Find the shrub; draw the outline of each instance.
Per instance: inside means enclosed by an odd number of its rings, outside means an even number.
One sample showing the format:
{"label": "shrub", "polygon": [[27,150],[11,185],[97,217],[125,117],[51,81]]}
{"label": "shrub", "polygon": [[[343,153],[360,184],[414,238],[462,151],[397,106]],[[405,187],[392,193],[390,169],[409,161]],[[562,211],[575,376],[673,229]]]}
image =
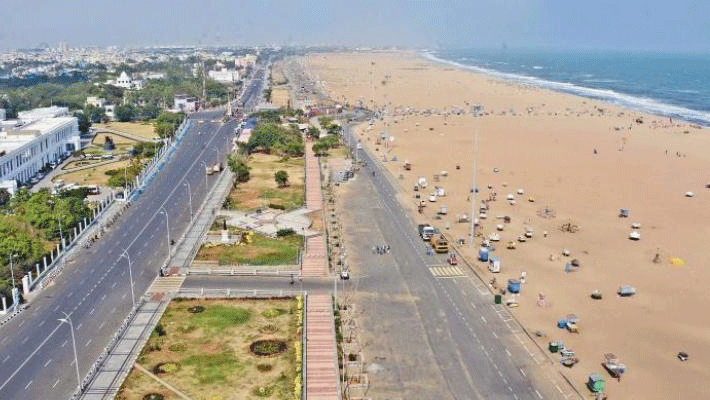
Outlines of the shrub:
{"label": "shrub", "polygon": [[284,205],[273,203],[268,204],[269,208],[281,210],[285,210],[286,207]]}
{"label": "shrub", "polygon": [[295,234],[295,231],[291,228],[283,228],[285,229],[280,229],[276,232],[276,236],[279,237],[284,237],[289,236]]}

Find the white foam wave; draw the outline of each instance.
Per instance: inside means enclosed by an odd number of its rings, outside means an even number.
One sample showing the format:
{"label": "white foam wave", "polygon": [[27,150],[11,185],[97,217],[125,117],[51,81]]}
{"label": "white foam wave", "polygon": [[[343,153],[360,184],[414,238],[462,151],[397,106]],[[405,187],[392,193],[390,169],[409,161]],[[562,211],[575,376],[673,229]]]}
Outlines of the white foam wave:
{"label": "white foam wave", "polygon": [[710,127],[710,113],[662,103],[650,98],[638,97],[616,92],[612,90],[591,88],[575,85],[570,83],[550,81],[524,75],[502,72],[490,69],[467,65],[437,57],[429,52],[424,52],[423,56],[433,61],[451,65],[527,85],[552,89],[576,95],[605,101],[652,114],[672,117],[704,125]]}
{"label": "white foam wave", "polygon": [[544,68],[541,66],[533,66],[532,68],[536,70],[541,70]]}

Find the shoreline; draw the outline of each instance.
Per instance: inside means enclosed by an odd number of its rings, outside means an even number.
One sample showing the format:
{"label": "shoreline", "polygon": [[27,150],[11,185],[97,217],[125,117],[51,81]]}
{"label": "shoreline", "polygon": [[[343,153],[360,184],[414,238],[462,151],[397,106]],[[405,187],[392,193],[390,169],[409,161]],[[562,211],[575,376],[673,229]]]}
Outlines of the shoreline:
{"label": "shoreline", "polygon": [[[680,122],[697,125],[704,129],[710,128],[710,111],[696,110],[681,106],[664,103],[658,99],[644,98],[610,89],[604,89],[587,87],[576,84],[554,81],[523,74],[505,72],[473,65],[469,65],[458,62],[437,57],[429,50],[417,51],[417,56],[425,60],[444,66],[454,67],[466,72],[476,73],[489,78],[496,79],[512,84],[542,89],[573,96],[592,101],[599,101],[614,107],[618,107],[632,111],[655,116],[661,118],[671,118]],[[641,106],[642,102],[648,103],[647,107]]]}
{"label": "shoreline", "polygon": [[[375,155],[390,154],[384,164],[398,185],[403,206],[414,209],[414,220],[431,223],[454,238],[466,238],[464,253],[483,277],[503,282],[525,271],[528,277],[514,313],[530,332],[543,331],[548,337],[538,339],[541,347],[558,338],[577,352],[581,364],[570,370],[558,366],[576,385],[582,386],[587,373],[600,372],[601,355],[613,351],[631,370],[620,383],[607,378],[608,393],[615,397],[670,398],[682,393],[695,398],[708,397],[710,389],[692,383],[710,379],[710,337],[699,318],[710,303],[699,283],[710,278],[710,272],[702,267],[710,262],[703,238],[710,232],[699,221],[710,217],[710,211],[704,205],[707,198],[705,166],[710,163],[710,139],[684,123],[661,120],[655,115],[544,88],[522,86],[471,71],[444,66],[412,53],[343,53],[307,56],[305,60],[334,99],[355,102],[373,98],[377,109],[388,108],[385,118],[353,128],[362,143]],[[468,224],[457,223],[458,215],[470,213],[469,190],[471,181],[473,123],[479,130],[476,185],[481,189],[477,201],[497,190],[499,197],[481,224],[485,236],[496,231],[497,215],[509,215],[496,250],[502,261],[501,273],[493,274],[476,257],[480,236],[474,248],[468,248]],[[411,185],[421,176],[446,189],[446,196],[426,205],[423,214],[417,214]],[[581,318],[579,335],[556,329],[556,320],[572,312]],[[450,111],[468,102],[483,104],[489,113],[476,118]],[[538,234],[512,251],[505,246],[531,226]],[[639,289],[632,299],[615,296],[616,290],[626,283]],[[640,222],[643,240],[628,240],[631,222]],[[694,363],[679,364],[674,352],[683,350],[694,356]],[[573,258],[580,259],[582,267],[568,274],[563,265]],[[388,147],[376,143],[382,130],[395,138]],[[525,195],[513,195],[518,203],[508,205],[506,193],[515,193],[523,187]],[[596,289],[605,293],[602,301],[591,300],[589,296]],[[631,218],[618,218],[619,208],[631,208]],[[439,205],[448,205],[449,215],[436,216]],[[580,228],[573,233],[560,229],[567,222]],[[668,261],[676,257],[684,259],[684,266],[671,265]],[[539,210],[550,207],[553,217],[541,217]],[[689,189],[697,193],[695,200],[682,196]],[[412,171],[402,169],[404,159],[412,162]],[[559,253],[570,248],[573,256],[568,260]],[[545,301],[540,305],[538,295],[544,293]],[[369,76],[374,73],[376,86]]]}

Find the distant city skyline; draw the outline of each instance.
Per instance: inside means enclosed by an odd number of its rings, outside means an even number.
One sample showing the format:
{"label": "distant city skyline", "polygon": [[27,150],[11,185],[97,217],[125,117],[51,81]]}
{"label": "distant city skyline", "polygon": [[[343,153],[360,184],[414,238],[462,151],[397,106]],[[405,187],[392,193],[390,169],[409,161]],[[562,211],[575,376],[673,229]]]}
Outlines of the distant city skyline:
{"label": "distant city skyline", "polygon": [[372,0],[323,2],[311,0],[292,2],[281,0],[258,2],[219,0],[187,1],[183,0],[142,2],[135,0],[100,2],[84,0],[66,0],[62,2],[49,2],[38,0],[5,0],[0,13],[0,50],[35,47],[45,42],[53,47],[62,41],[70,47],[101,46],[138,47],[160,45],[223,45],[227,46],[268,45],[316,45],[436,47],[493,47],[595,50],[710,52],[710,3],[698,0],[679,0],[671,3],[659,0],[574,2],[557,0],[456,0],[437,2],[430,0],[399,0],[380,2]]}

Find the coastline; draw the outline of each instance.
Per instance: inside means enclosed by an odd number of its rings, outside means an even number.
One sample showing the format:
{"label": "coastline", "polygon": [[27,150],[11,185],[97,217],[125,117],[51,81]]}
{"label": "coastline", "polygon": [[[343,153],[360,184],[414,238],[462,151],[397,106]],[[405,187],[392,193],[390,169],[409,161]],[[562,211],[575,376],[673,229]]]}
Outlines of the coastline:
{"label": "coastline", "polygon": [[[616,397],[671,398],[681,394],[696,398],[710,397],[710,390],[694,383],[710,380],[710,337],[699,318],[710,303],[697,283],[710,279],[710,272],[703,268],[710,260],[704,245],[709,229],[696,222],[710,218],[710,211],[703,206],[707,197],[705,168],[710,162],[710,138],[688,124],[596,100],[542,88],[522,86],[471,71],[443,66],[411,52],[316,54],[302,59],[337,101],[361,102],[389,109],[382,120],[356,128],[361,141],[374,154],[388,153],[387,169],[399,182],[403,205],[414,208],[411,186],[420,175],[432,182],[432,176],[448,170],[448,176],[436,184],[445,187],[448,195],[427,206],[417,220],[432,223],[456,238],[468,238],[466,224],[455,223],[456,216],[471,211],[469,197],[473,123],[479,132],[477,163],[478,201],[497,190],[498,196],[482,225],[486,235],[496,231],[497,215],[509,215],[513,221],[505,226],[497,251],[504,263],[500,274],[490,274],[483,262],[472,263],[483,276],[504,281],[526,271],[528,278],[515,314],[530,332],[543,331],[548,336],[537,343],[546,348],[547,341],[559,339],[576,351],[582,362],[570,370],[557,366],[580,388],[588,373],[599,372],[602,354],[613,351],[631,370],[619,384],[607,377],[608,393]],[[557,330],[554,322],[572,312],[582,317],[580,335]],[[570,249],[583,265],[574,273],[565,273],[562,248]],[[517,245],[517,250],[505,250],[505,244],[530,227],[537,232],[534,239]],[[486,112],[479,118],[457,113],[457,109],[480,103]],[[622,284],[633,284],[639,293],[629,299],[614,296]],[[642,238],[639,242],[627,240],[631,222],[640,222]],[[395,138],[386,149],[375,141],[382,130]],[[696,361],[682,364],[675,357],[676,351],[688,351]],[[506,193],[515,193],[520,187],[526,195],[515,195],[518,204],[510,205],[504,201]],[[588,297],[593,290],[602,290],[605,299],[597,303]],[[448,206],[450,215],[435,219],[439,204]],[[539,215],[542,208],[554,209],[554,217],[544,218]],[[619,208],[630,208],[631,218],[618,218]],[[580,228],[574,233],[560,230],[566,222]],[[480,236],[474,249],[463,249],[469,259],[474,260]],[[668,264],[675,256],[684,260],[683,267]],[[412,171],[404,171],[401,161],[412,161]],[[697,192],[695,199],[682,196],[685,191]],[[540,292],[546,296],[543,306],[537,305]]]}
{"label": "coastline", "polygon": [[418,53],[423,59],[443,65],[456,67],[468,71],[503,80],[515,84],[551,90],[556,92],[580,97],[592,101],[600,101],[615,106],[659,117],[671,118],[684,122],[698,125],[704,128],[710,128],[710,112],[665,103],[657,99],[645,98],[608,89],[595,88],[583,86],[577,84],[554,81],[527,75],[505,72],[473,65],[469,65],[438,57],[428,50]]}

